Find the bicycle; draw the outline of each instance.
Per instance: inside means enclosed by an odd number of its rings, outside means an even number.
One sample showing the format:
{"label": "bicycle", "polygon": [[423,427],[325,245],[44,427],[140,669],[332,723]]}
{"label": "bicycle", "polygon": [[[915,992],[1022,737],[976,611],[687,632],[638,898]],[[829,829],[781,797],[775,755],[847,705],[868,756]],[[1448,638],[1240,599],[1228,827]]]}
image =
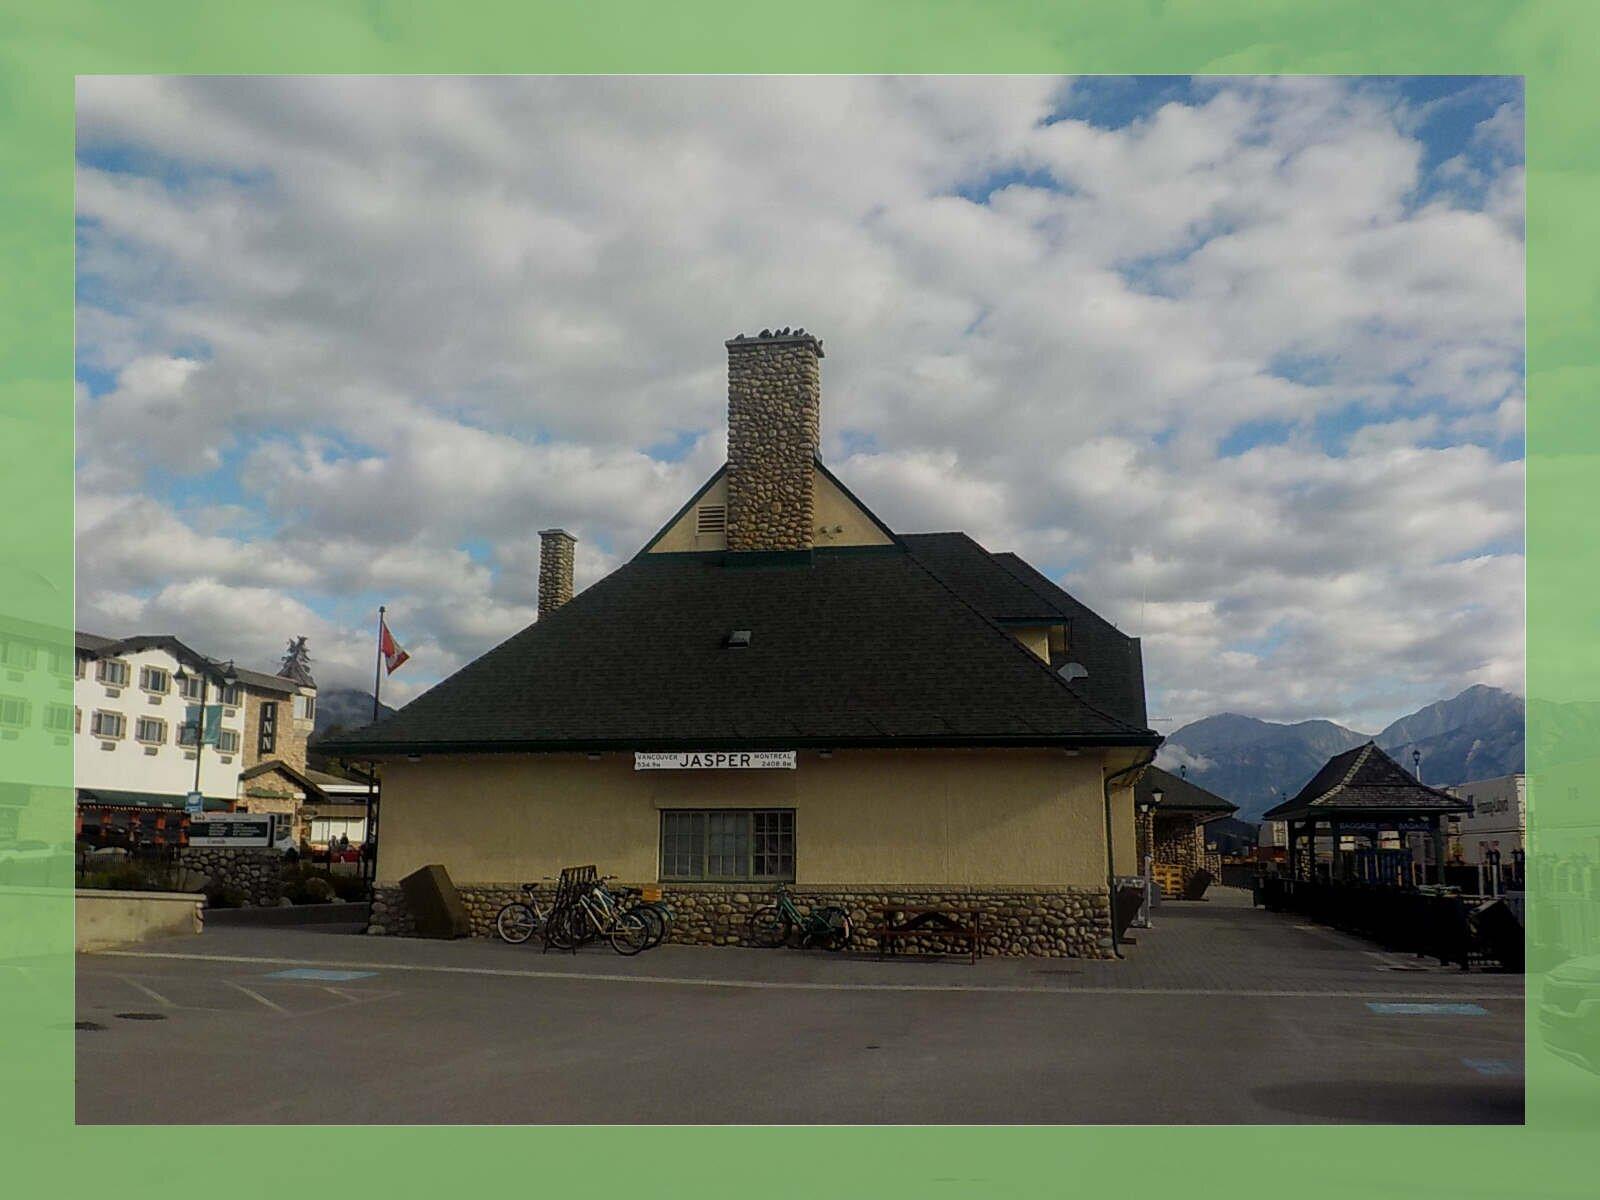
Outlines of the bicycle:
{"label": "bicycle", "polygon": [[834,952],[843,950],[850,940],[853,932],[849,914],[839,906],[822,906],[803,914],[795,904],[788,884],[779,884],[776,894],[777,903],[758,910],[751,916],[749,924],[751,940],[759,947],[775,948],[789,943],[798,929],[801,948],[817,945]]}
{"label": "bicycle", "polygon": [[544,927],[548,917],[537,897],[538,885],[524,882],[520,889],[523,894],[523,900],[510,902],[501,907],[496,917],[495,925],[498,935],[509,944],[523,944]]}
{"label": "bicycle", "polygon": [[605,888],[603,880],[597,880],[574,895],[570,904],[551,913],[546,925],[546,934],[549,944],[559,949],[573,949],[599,936],[606,937],[619,955],[632,956],[646,948],[651,932],[644,919],[636,912],[619,910],[614,899]]}

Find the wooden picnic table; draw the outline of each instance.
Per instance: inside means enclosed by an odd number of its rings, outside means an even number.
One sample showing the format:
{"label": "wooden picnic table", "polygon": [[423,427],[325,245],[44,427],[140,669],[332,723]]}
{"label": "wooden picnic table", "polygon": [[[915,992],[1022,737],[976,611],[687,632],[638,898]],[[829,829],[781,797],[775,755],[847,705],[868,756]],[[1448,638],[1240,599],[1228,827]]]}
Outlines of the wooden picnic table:
{"label": "wooden picnic table", "polygon": [[936,937],[965,940],[969,948],[969,961],[975,964],[982,944],[982,912],[978,909],[961,909],[900,904],[885,904],[878,909],[879,922],[876,932],[879,958],[893,951],[899,942],[920,937]]}

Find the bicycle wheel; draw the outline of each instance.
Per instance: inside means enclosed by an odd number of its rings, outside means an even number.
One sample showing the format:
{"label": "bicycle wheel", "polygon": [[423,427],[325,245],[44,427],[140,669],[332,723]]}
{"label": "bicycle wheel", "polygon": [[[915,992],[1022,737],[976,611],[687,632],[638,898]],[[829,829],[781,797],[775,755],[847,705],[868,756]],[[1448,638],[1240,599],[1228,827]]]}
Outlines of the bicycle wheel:
{"label": "bicycle wheel", "polygon": [[647,931],[646,949],[654,948],[664,939],[666,931],[665,917],[651,905],[638,905],[630,911],[641,917],[645,923]]}
{"label": "bicycle wheel", "polygon": [[610,940],[613,948],[618,954],[628,956],[636,955],[645,948],[649,935],[644,919],[634,912],[628,912],[618,916],[610,929]]}
{"label": "bicycle wheel", "polygon": [[496,929],[500,937],[505,941],[512,944],[523,944],[538,930],[538,921],[533,911],[527,904],[520,902],[509,902],[500,909],[496,919]]}
{"label": "bicycle wheel", "polygon": [[572,934],[573,923],[572,919],[576,910],[569,908],[555,909],[548,917],[545,928],[546,945],[561,950],[574,949],[578,943]]}
{"label": "bicycle wheel", "polygon": [[823,915],[828,922],[828,930],[820,940],[824,949],[834,952],[843,951],[849,943],[853,932],[852,924],[847,913],[840,909],[825,910]]}
{"label": "bicycle wheel", "polygon": [[749,933],[751,941],[758,947],[773,948],[783,946],[790,938],[790,924],[777,906],[771,906],[757,911],[751,916],[749,924]]}
{"label": "bicycle wheel", "polygon": [[672,909],[664,902],[651,902],[650,907],[655,910],[661,919],[661,934],[657,941],[657,945],[666,940],[671,931],[673,920]]}

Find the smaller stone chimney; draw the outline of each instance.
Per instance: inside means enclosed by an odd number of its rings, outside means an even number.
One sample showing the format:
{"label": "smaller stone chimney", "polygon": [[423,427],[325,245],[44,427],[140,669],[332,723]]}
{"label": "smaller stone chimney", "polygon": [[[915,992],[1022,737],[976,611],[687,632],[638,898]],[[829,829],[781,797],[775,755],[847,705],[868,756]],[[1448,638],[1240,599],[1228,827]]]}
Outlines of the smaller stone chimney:
{"label": "smaller stone chimney", "polygon": [[728,368],[727,548],[731,551],[809,551],[813,548],[815,507],[813,465],[820,438],[820,364],[823,353],[821,340],[802,329],[785,329],[727,340]]}
{"label": "smaller stone chimney", "polygon": [[538,615],[542,619],[570,600],[573,594],[574,557],[575,537],[563,529],[554,528],[538,531],[541,540],[538,585]]}

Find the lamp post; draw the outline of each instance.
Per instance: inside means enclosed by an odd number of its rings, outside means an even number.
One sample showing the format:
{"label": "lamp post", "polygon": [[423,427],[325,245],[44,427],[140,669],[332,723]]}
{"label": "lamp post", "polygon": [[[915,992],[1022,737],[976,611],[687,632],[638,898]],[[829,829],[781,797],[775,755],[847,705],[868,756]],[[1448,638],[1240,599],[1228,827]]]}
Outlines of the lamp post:
{"label": "lamp post", "polygon": [[1413,748],[1412,755],[1414,766],[1414,772],[1418,782],[1421,782],[1420,767],[1420,761],[1421,755],[1419,749]]}
{"label": "lamp post", "polygon": [[1161,804],[1164,794],[1163,789],[1155,788],[1148,793],[1148,798],[1140,801],[1137,806],[1141,825],[1146,832],[1146,844],[1142,867],[1144,887],[1143,927],[1151,928],[1151,912],[1153,897],[1153,856],[1154,842],[1153,811]]}

